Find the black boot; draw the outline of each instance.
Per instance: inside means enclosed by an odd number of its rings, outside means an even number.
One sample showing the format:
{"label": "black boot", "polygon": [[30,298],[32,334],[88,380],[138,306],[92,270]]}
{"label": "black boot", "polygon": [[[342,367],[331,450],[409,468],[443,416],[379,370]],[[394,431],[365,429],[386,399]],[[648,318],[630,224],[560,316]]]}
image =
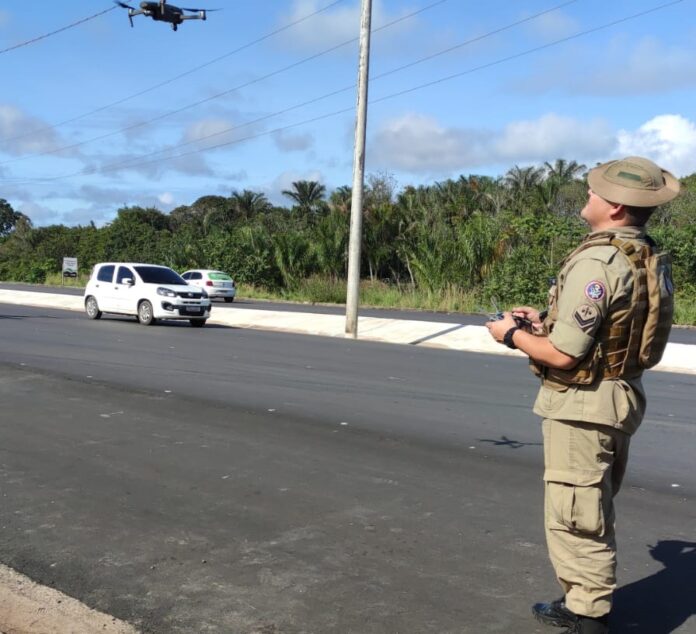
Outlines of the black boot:
{"label": "black boot", "polygon": [[608,617],[604,616],[599,618],[595,618],[580,616],[577,619],[576,623],[562,633],[563,634],[608,634],[609,630],[608,625]]}
{"label": "black boot", "polygon": [[567,631],[572,633],[572,628],[578,623],[579,617],[569,610],[565,605],[565,597],[548,603],[538,603],[533,605],[532,610],[533,614],[538,621],[544,624],[557,627],[572,627]]}

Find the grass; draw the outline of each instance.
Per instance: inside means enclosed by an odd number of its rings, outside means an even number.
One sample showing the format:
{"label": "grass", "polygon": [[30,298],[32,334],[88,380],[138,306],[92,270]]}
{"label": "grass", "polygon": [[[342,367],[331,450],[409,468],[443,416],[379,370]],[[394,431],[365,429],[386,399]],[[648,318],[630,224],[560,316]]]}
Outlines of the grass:
{"label": "grass", "polygon": [[696,298],[693,294],[687,295],[683,293],[677,293],[675,296],[675,310],[673,323],[681,325],[696,326]]}
{"label": "grass", "polygon": [[[439,292],[432,292],[416,289],[409,285],[394,285],[376,281],[362,281],[360,287],[360,303],[362,307],[417,310],[444,312],[481,312],[481,303],[475,294],[452,287]],[[314,304],[345,304],[347,290],[346,281],[320,277],[311,277],[301,282],[296,289],[275,291],[259,287],[242,284],[238,285],[238,297],[243,298],[290,301]]]}
{"label": "grass", "polygon": [[78,274],[78,278],[66,278],[62,280],[62,273],[50,273],[46,275],[44,284],[51,286],[64,286],[70,288],[84,288],[89,280],[89,274]]}
{"label": "grass", "polygon": [[[365,280],[360,284],[360,306],[364,307],[403,310],[418,310],[439,312],[480,313],[490,311],[485,306],[477,293],[454,287],[449,287],[439,291],[431,291],[415,288],[410,285],[397,285]],[[344,304],[346,296],[346,280],[314,276],[300,282],[295,289],[272,290],[247,284],[238,284],[238,298],[294,302],[314,304]],[[696,326],[696,293],[682,292],[675,295],[674,324],[687,326]],[[66,278],[64,286],[68,288],[84,288],[89,278],[89,274],[82,274],[77,278]],[[55,273],[46,275],[45,285],[61,287],[61,273]]]}

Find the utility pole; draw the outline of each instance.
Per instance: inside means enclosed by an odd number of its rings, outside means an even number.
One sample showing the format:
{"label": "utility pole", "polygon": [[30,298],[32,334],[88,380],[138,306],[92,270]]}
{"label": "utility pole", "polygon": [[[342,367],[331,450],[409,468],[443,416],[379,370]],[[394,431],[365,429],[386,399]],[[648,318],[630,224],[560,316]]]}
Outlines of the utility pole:
{"label": "utility pole", "polygon": [[362,0],[357,104],[354,152],[349,249],[345,335],[357,339],[361,252],[365,150],[368,91],[372,0]]}

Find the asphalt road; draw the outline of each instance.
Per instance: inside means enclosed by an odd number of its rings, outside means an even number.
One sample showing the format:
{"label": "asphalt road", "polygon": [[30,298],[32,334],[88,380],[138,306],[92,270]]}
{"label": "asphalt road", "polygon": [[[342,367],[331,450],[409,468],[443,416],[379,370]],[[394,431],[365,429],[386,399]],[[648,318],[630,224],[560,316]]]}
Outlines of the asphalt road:
{"label": "asphalt road", "polygon": [[[539,423],[530,411],[537,385],[520,360],[431,349],[215,327],[198,330],[177,324],[145,328],[124,317],[93,322],[73,312],[0,305],[0,528],[0,562],[152,633],[396,633],[543,632],[529,615],[529,603],[559,594],[545,556],[541,518],[541,453]],[[650,372],[645,378],[650,410],[633,444],[628,477],[618,502],[621,582],[612,632],[641,634],[696,633],[696,533],[693,396],[696,377]]]}

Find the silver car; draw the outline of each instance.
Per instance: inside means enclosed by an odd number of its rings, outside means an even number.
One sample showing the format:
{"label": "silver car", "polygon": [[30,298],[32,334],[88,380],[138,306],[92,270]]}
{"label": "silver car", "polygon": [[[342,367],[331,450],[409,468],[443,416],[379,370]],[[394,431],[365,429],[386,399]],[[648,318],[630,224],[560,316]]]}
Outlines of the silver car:
{"label": "silver car", "polygon": [[228,303],[233,302],[236,295],[236,286],[232,277],[222,271],[202,269],[196,269],[184,272],[181,277],[190,285],[201,287],[206,291],[210,299],[217,298],[221,298]]}

